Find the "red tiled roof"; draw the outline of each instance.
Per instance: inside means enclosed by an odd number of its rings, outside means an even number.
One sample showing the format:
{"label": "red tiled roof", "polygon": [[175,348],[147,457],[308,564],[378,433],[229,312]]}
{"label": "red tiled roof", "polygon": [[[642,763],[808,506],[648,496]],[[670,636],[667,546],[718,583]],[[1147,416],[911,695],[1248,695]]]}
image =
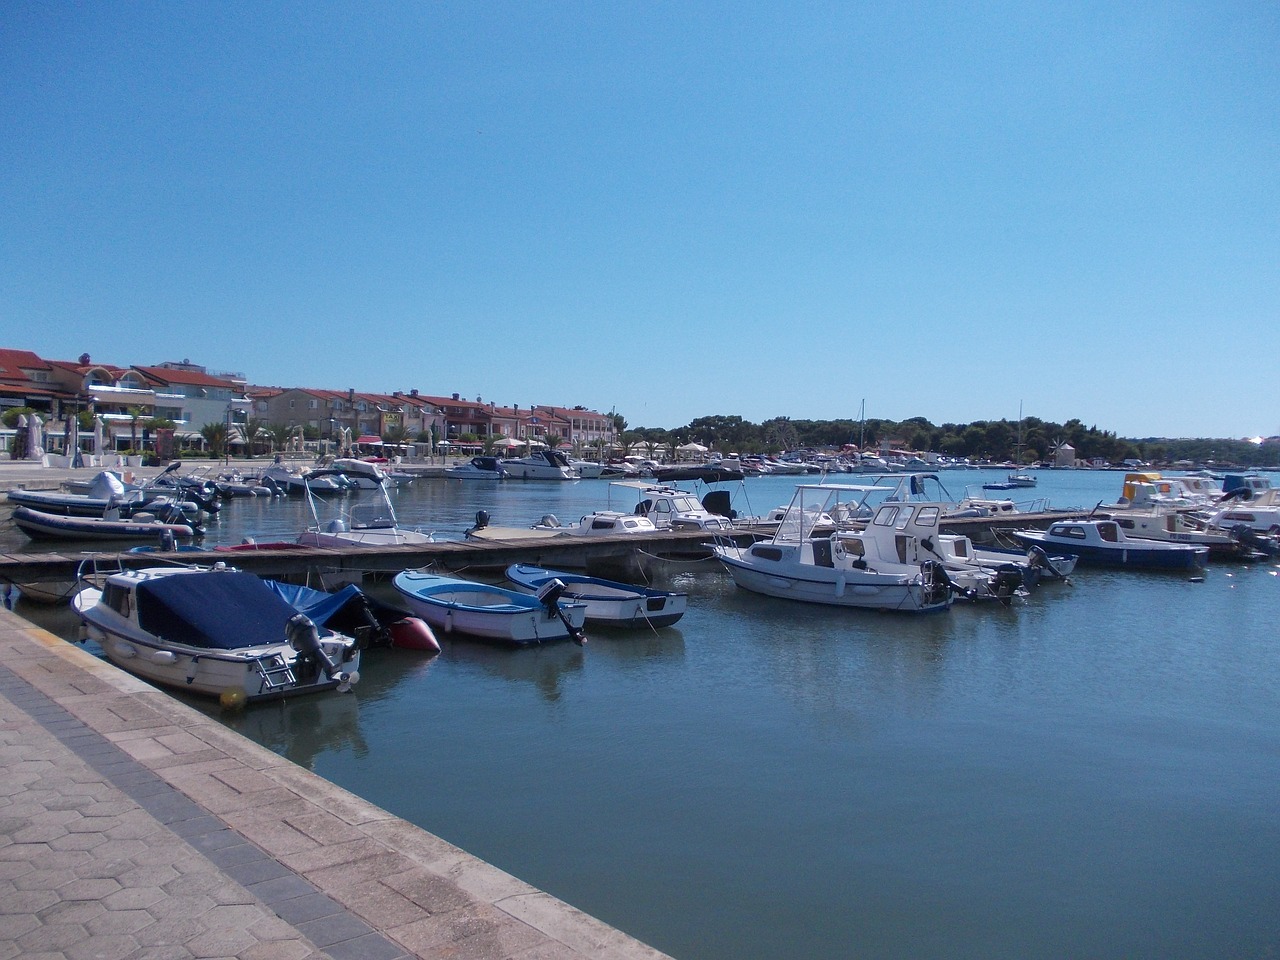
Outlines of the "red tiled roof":
{"label": "red tiled roof", "polygon": [[169,384],[177,383],[200,386],[235,387],[235,383],[228,379],[194,371],[174,369],[163,367],[135,366],[132,368],[142,373],[146,377],[157,382]]}
{"label": "red tiled roof", "polygon": [[23,369],[47,370],[51,369],[50,365],[36,354],[30,351],[7,349],[0,349],[0,377],[7,379],[26,379]]}

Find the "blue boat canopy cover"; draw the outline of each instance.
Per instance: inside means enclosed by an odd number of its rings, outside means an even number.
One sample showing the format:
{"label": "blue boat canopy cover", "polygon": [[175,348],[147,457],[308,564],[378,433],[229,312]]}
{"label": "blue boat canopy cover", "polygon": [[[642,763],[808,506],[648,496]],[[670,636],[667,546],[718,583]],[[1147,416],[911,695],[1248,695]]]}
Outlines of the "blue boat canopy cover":
{"label": "blue boat canopy cover", "polygon": [[140,627],[153,635],[172,642],[215,650],[228,650],[286,642],[285,625],[298,611],[253,574],[242,572],[211,572],[164,576],[140,583],[135,592]]}
{"label": "blue boat canopy cover", "polygon": [[363,595],[359,587],[354,584],[350,584],[342,590],[332,594],[304,586],[287,584],[265,579],[266,586],[296,610],[305,614],[318,625],[325,624],[353,598]]}

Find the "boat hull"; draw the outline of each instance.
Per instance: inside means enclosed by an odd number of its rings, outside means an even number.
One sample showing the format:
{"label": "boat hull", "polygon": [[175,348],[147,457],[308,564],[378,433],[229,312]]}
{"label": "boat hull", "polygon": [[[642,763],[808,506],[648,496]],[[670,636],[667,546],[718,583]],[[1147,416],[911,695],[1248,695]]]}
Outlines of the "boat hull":
{"label": "boat hull", "polygon": [[767,596],[815,604],[876,610],[890,612],[923,613],[949,609],[953,592],[945,585],[928,583],[922,578],[894,577],[799,563],[771,563],[750,558],[747,550],[735,547],[716,547],[715,551],[738,587]]}
{"label": "boat hull", "polygon": [[1017,531],[1013,533],[1021,542],[1055,553],[1076,556],[1079,564],[1087,566],[1174,570],[1190,570],[1204,568],[1209,553],[1208,548],[1189,546],[1177,549],[1167,549],[1139,543],[1132,540],[1113,546],[1071,543],[1049,538],[1031,531]]}
{"label": "boat hull", "polygon": [[583,575],[519,564],[507,567],[506,575],[518,588],[534,592],[551,580],[558,580],[566,586],[562,595],[565,600],[585,604],[587,623],[603,626],[637,628],[645,627],[657,629],[673,625],[681,619],[687,609],[687,594],[661,591]]}
{"label": "boat hull", "polygon": [[585,622],[586,607],[577,603],[560,603],[558,612],[549,609],[532,597],[499,587],[413,571],[404,571],[393,578],[393,585],[413,613],[433,627],[447,634],[456,632],[483,639],[513,645],[532,645],[570,639],[572,630],[580,631]]}
{"label": "boat hull", "polygon": [[128,520],[111,520],[89,517],[61,516],[46,513],[26,507],[16,507],[13,513],[13,521],[30,539],[59,540],[160,541],[167,533],[177,539],[192,539],[196,534],[195,528],[188,524],[169,524],[156,521]]}

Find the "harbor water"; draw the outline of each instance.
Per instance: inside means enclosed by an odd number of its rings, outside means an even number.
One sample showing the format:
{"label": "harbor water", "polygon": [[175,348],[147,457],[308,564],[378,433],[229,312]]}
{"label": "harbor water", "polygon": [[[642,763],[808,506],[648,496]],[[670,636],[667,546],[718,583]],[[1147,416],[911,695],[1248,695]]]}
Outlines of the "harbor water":
{"label": "harbor water", "polygon": [[[689,611],[676,627],[657,631],[592,631],[588,642],[509,651],[444,635],[439,656],[380,649],[367,654],[355,692],[221,713],[216,703],[190,701],[257,742],[682,960],[780,958],[1267,957],[1280,953],[1280,568],[1272,562],[1212,566],[1200,577],[1080,568],[1069,583],[1043,585],[1023,601],[913,617],[792,604],[739,591],[715,561],[661,564],[658,585],[688,592]],[[402,524],[457,537],[482,508],[496,525],[530,525],[550,512],[565,522],[606,504],[607,482],[535,483],[423,480],[394,493]],[[302,501],[254,499],[229,503],[210,530],[210,543],[293,539],[309,519]],[[1118,498],[1121,473],[1043,470],[1036,490],[1009,491],[1014,498],[1047,497],[1056,509]],[[740,513],[761,513],[788,501],[797,477],[746,480],[734,499]],[[75,631],[68,611],[22,604],[18,611],[69,638]],[[997,473],[943,473],[956,497]],[[0,547],[30,549],[19,532],[5,525]]]}

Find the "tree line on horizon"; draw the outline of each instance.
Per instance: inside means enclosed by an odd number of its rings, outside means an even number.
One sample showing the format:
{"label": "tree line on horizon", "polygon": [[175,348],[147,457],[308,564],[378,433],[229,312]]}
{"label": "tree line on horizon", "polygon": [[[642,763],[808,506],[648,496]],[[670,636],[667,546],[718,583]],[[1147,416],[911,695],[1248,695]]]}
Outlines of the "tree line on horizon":
{"label": "tree line on horizon", "polygon": [[706,416],[677,428],[629,428],[620,413],[614,420],[625,447],[651,443],[664,447],[696,442],[722,453],[758,454],[801,449],[839,449],[848,444],[869,451],[895,440],[908,450],[933,452],[952,458],[1028,463],[1051,461],[1058,445],[1065,443],[1074,448],[1077,459],[1099,459],[1118,464],[1130,458],[1150,463],[1169,463],[1186,460],[1197,463],[1229,463],[1259,467],[1280,465],[1280,443],[1256,444],[1246,440],[1219,438],[1123,438],[1074,418],[1062,424],[1027,416],[1019,424],[1006,419],[935,425],[922,416],[900,421],[881,419],[798,420],[780,416],[757,424],[737,416]]}

